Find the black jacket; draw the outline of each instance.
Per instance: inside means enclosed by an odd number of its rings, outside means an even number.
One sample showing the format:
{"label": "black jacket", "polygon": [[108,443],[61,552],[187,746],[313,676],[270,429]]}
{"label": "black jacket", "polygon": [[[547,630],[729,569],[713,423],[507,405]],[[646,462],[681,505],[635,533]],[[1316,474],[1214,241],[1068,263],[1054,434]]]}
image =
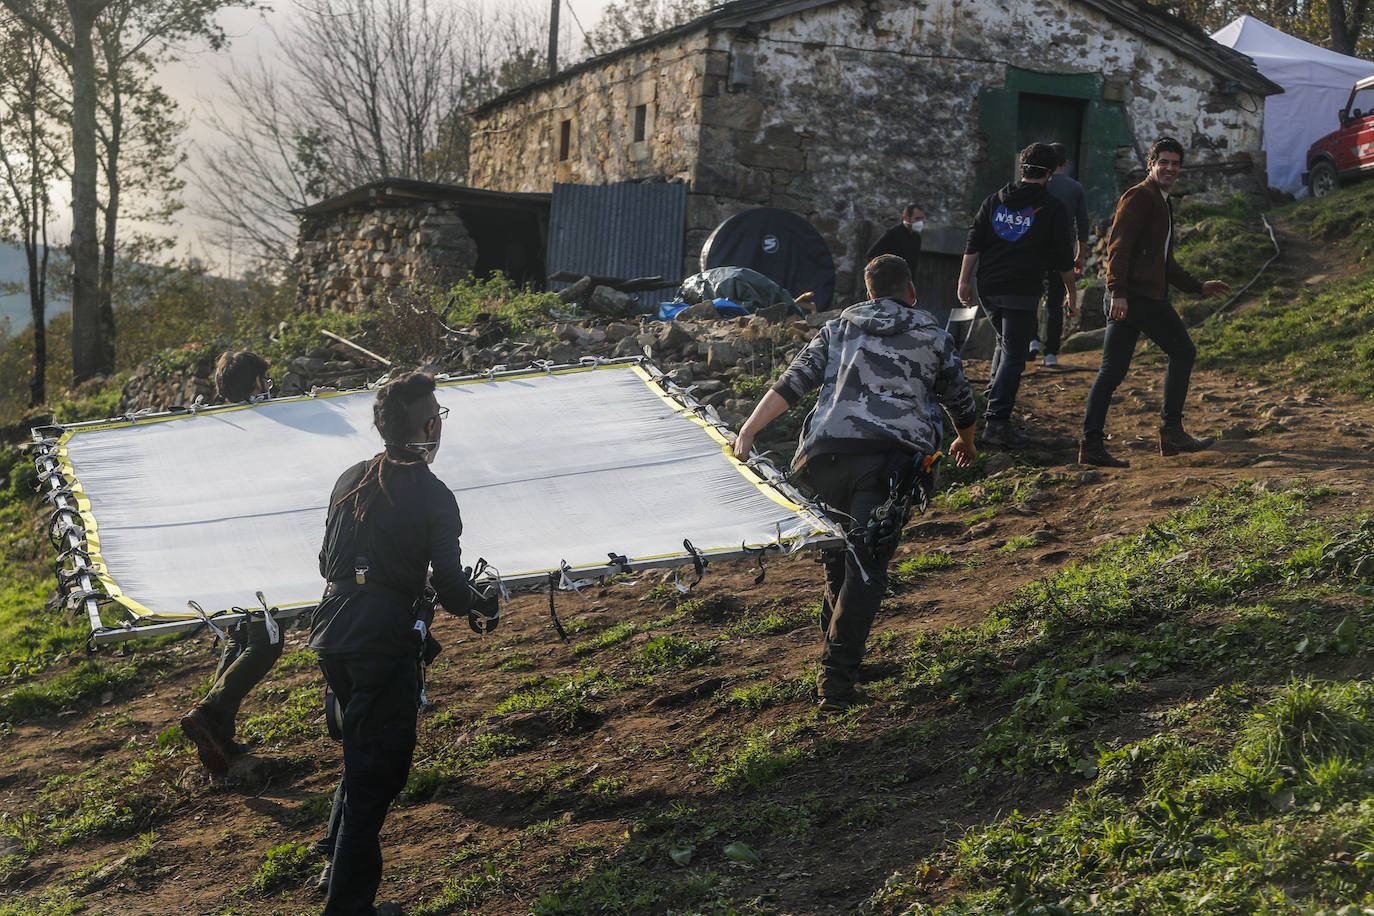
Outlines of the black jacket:
{"label": "black jacket", "polygon": [[[441,605],[452,614],[465,613],[472,604],[472,591],[462,567],[460,545],[462,522],[454,494],[423,464],[393,466],[385,495],[379,493],[366,510],[363,525],[357,527],[350,503],[340,509],[339,500],[357,485],[369,463],[360,462],[343,473],[333,488],[319,560],[321,576],[338,586],[328,588],[314,617],[308,646],[322,654],[350,654],[411,655],[419,653],[420,639],[414,629],[413,601],[421,595],[429,568],[434,568],[430,579]],[[355,588],[355,567],[366,565],[365,586]]]}
{"label": "black jacket", "polygon": [[1041,183],[1019,182],[1006,186],[983,201],[969,231],[965,254],[979,254],[976,276],[980,295],[1041,295],[1045,270],[1068,271],[1072,269],[1075,254],[1066,211],[1061,203],[1047,192]]}
{"label": "black jacket", "polygon": [[899,223],[886,231],[867,251],[865,264],[882,254],[894,254],[904,259],[907,263],[913,279],[916,277],[916,272],[922,245],[920,233],[916,233],[907,229],[904,223]]}

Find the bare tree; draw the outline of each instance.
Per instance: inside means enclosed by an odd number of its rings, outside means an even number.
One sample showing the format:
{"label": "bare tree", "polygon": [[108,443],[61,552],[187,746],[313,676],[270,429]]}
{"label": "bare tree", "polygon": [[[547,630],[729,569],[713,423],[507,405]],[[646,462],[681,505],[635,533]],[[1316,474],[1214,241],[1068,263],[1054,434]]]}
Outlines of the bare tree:
{"label": "bare tree", "polygon": [[52,65],[48,45],[34,29],[22,26],[7,31],[0,42],[0,171],[5,193],[0,195],[0,236],[7,240],[19,239],[25,252],[31,316],[33,325],[33,373],[30,383],[29,406],[45,403],[47,358],[46,325],[47,281],[49,254],[47,227],[50,217],[49,184],[57,177],[58,167],[64,156],[60,126],[48,118],[45,75]]}
{"label": "bare tree", "polygon": [[232,69],[224,79],[234,103],[231,111],[211,110],[210,123],[222,137],[215,149],[199,152],[194,178],[203,198],[202,215],[219,225],[224,242],[247,247],[263,262],[285,271],[294,253],[295,226],[291,211],[333,194],[383,178],[404,178],[461,184],[466,178],[467,153],[464,112],[504,88],[503,79],[523,76],[521,67],[510,67],[540,45],[539,21],[518,7],[493,10],[482,4],[440,6],[427,0],[320,0],[319,5],[299,5],[299,17],[278,39],[281,49],[275,60]]}

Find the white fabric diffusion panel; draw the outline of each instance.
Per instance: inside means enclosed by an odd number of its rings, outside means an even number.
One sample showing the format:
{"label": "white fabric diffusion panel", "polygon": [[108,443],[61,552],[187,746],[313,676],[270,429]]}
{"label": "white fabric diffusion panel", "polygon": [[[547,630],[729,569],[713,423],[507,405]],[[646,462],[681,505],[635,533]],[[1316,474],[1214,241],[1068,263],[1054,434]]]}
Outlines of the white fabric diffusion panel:
{"label": "white fabric diffusion panel", "polygon": [[[660,396],[633,365],[441,384],[439,402],[451,409],[433,471],[454,490],[466,525],[462,541],[465,563],[484,557],[507,579],[526,579],[568,563],[573,569],[603,567],[612,552],[649,565],[683,558],[683,538],[708,555],[795,538],[834,536],[833,527],[748,476],[724,452],[718,436]],[[107,587],[135,612],[163,618],[187,615],[187,600],[196,600],[208,613],[253,604],[256,589],[274,606],[313,605],[322,589],[317,560],[329,494],[339,473],[381,447],[370,417],[376,392],[363,391],[328,397],[282,400],[137,424],[73,430],[65,445],[67,459],[97,529],[92,541],[108,571]]]}

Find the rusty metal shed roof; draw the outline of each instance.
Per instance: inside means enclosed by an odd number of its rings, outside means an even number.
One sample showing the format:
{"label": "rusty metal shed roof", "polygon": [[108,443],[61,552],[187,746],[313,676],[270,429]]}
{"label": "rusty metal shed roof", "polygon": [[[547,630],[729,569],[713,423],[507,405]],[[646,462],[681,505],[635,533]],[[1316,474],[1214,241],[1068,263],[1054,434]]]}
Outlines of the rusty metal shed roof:
{"label": "rusty metal shed roof", "polygon": [[[1136,33],[1165,46],[1202,68],[1259,95],[1275,95],[1283,92],[1282,87],[1260,74],[1252,59],[1242,53],[1213,41],[1204,30],[1161,8],[1138,0],[1065,0],[1087,6]],[[593,70],[629,54],[659,45],[700,30],[740,29],[814,8],[838,3],[843,0],[735,0],[713,8],[698,18],[643,38],[609,52],[577,63],[557,73],[502,94],[473,109],[471,115],[480,116],[532,91],[554,85],[581,73]]]}

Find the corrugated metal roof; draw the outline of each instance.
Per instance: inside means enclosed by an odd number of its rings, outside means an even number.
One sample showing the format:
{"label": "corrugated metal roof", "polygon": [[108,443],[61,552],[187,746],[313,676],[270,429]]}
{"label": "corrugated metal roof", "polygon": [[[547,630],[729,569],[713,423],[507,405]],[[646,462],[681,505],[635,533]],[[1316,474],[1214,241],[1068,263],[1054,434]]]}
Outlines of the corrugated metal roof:
{"label": "corrugated metal roof", "polygon": [[[671,284],[662,290],[639,293],[641,302],[648,306],[662,301],[680,284],[687,189],[685,184],[623,182],[604,186],[555,184],[552,197],[546,265],[549,275],[562,271],[625,278],[662,276]],[[570,284],[553,282],[551,288],[563,288]]]}

